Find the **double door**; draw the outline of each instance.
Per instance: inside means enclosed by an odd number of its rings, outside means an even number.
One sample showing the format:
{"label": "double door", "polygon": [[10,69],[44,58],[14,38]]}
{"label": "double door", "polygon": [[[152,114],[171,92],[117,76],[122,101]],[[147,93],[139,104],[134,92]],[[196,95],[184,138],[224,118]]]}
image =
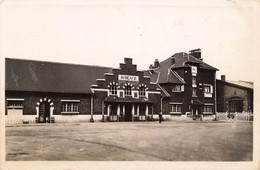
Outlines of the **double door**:
{"label": "double door", "polygon": [[40,104],[39,111],[39,117],[38,121],[39,123],[43,123],[50,122],[50,104],[47,102],[43,102]]}

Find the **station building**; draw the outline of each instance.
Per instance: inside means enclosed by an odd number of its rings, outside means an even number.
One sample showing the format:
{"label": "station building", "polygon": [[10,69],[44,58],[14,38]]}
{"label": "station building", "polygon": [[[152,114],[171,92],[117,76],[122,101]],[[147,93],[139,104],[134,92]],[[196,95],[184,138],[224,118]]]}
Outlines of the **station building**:
{"label": "station building", "polygon": [[137,67],[132,63],[132,59],[128,58],[116,68],[59,63],[28,60],[14,59],[6,58],[6,75],[5,79],[6,85],[5,89],[6,107],[5,119],[7,123],[32,122],[42,123],[49,122],[73,122],[96,121],[140,121],[151,120],[158,117],[161,108],[160,103],[161,97],[161,93],[156,83],[151,82],[149,77],[144,75],[144,71],[137,71]]}
{"label": "station building", "polygon": [[210,119],[214,119],[216,111],[216,72],[218,69],[209,65],[202,60],[201,55],[201,49],[197,49],[189,52],[189,54],[183,52],[181,53],[177,53],[172,56],[161,62],[155,60],[154,64],[150,65],[150,69],[144,74],[151,77],[151,81],[157,84],[161,90],[162,94],[161,103],[162,113],[165,118],[178,117],[206,117]]}
{"label": "station building", "polygon": [[234,113],[237,112],[246,112],[253,113],[253,82],[243,81],[234,81],[226,80],[226,76],[222,75],[220,80],[217,79],[217,111],[220,112]]}
{"label": "station building", "polygon": [[[217,110],[216,101],[216,72],[218,69],[205,63],[201,57],[201,50],[197,49],[186,53],[177,53],[161,62],[157,60],[146,71],[138,71],[136,65],[132,63],[132,58],[125,58],[123,63],[119,64],[119,68],[117,68],[48,62],[30,60],[6,58],[5,96],[6,100],[6,106],[5,119],[7,123],[32,122],[42,123],[49,122],[73,122],[96,121],[145,121],[158,119],[159,113],[162,113],[164,119],[178,117],[206,117],[214,119]],[[223,103],[221,100],[217,103]]]}

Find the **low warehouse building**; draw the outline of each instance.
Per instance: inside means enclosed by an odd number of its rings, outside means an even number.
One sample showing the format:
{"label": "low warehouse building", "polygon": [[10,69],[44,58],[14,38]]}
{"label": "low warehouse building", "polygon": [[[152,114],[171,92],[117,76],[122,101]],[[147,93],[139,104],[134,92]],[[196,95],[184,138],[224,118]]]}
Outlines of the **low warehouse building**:
{"label": "low warehouse building", "polygon": [[136,71],[136,65],[132,65],[132,59],[126,58],[125,63],[120,64],[120,68],[114,69],[107,67],[92,66],[36,61],[31,60],[11,59],[7,58],[6,61],[6,114],[5,118],[7,123],[16,123],[24,121],[35,122],[39,123],[52,122],[89,121],[107,121],[123,121],[146,120],[159,114],[160,110],[160,90],[157,89],[156,84],[150,82],[150,78],[143,75],[143,71]]}
{"label": "low warehouse building", "polygon": [[225,75],[221,75],[221,80],[217,80],[217,111],[220,112],[227,112],[231,113],[238,112],[249,112],[253,113],[253,82],[241,81],[227,81],[225,77]]}

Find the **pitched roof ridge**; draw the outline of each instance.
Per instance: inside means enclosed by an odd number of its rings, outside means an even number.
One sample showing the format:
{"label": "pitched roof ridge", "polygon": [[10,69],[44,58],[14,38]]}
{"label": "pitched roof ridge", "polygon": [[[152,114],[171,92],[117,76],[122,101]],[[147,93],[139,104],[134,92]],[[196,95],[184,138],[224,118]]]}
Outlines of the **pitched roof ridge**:
{"label": "pitched roof ridge", "polygon": [[28,59],[12,58],[5,58],[5,59],[18,61],[19,59],[20,61],[35,62],[43,63],[58,64],[68,65],[81,66],[93,67],[106,68],[111,68],[112,70],[112,67],[103,66],[95,65],[80,64],[74,63],[57,62],[55,61],[45,61],[32,59]]}

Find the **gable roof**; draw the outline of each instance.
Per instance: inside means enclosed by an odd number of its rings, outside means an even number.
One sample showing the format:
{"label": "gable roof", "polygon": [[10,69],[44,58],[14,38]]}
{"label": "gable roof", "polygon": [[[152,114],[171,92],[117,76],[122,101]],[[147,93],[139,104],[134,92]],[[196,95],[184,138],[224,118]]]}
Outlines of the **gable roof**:
{"label": "gable roof", "polygon": [[5,84],[5,90],[22,91],[49,92],[72,93],[92,93],[90,89],[91,85],[95,83],[97,78],[103,78],[104,73],[109,72],[112,68],[107,67],[93,66],[82,65],[74,64],[68,64],[51,62],[37,61],[33,60],[15,59],[6,58],[5,65],[6,63]]}
{"label": "gable roof", "polygon": [[198,59],[195,57],[189,54],[182,52],[181,53],[177,53],[170,57],[166,59],[167,61],[167,62],[171,63],[171,59],[172,57],[175,58],[175,64],[174,64],[170,67],[172,68],[189,67],[189,63],[193,63],[198,64],[201,69],[214,70],[218,70],[217,68],[213,67],[199,59]]}
{"label": "gable roof", "polygon": [[[159,83],[170,83],[183,84],[187,83],[178,75],[178,73],[171,69],[187,67],[192,67],[189,65],[193,63],[199,66],[199,68],[203,69],[216,71],[218,69],[209,65],[201,60],[189,54],[183,52],[181,53],[177,53],[170,57],[159,63],[159,67],[153,69],[153,71],[149,70],[146,73],[147,76],[150,76],[152,82]],[[171,62],[172,64],[171,59],[174,58],[175,60],[175,64],[172,65]]]}

